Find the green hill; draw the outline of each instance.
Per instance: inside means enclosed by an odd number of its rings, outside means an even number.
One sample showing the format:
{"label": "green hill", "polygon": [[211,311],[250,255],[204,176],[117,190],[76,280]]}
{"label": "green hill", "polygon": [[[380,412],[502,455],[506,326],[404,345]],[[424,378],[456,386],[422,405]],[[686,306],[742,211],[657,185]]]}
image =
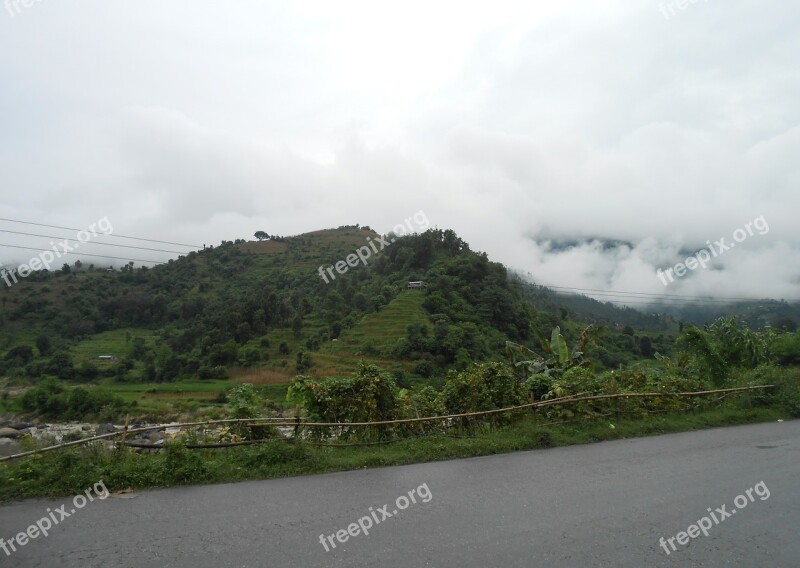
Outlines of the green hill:
{"label": "green hill", "polygon": [[[671,317],[647,315],[592,300],[566,298],[509,275],[505,267],[474,251],[452,231],[438,229],[400,238],[382,237],[370,229],[356,225],[255,242],[237,241],[189,254],[152,269],[127,266],[113,273],[86,264],[53,272],[39,271],[0,292],[0,375],[23,385],[50,376],[66,381],[105,383],[148,400],[179,391],[157,386],[178,381],[208,381],[215,389],[189,388],[204,400],[233,382],[252,382],[271,386],[279,397],[296,373],[322,376],[351,374],[360,361],[371,362],[410,382],[438,380],[450,369],[462,369],[470,362],[501,358],[506,340],[538,348],[557,324],[571,344],[589,322],[601,326],[602,344],[589,353],[599,368],[610,368],[670,351],[678,325]],[[427,288],[407,290],[408,281],[426,281]],[[152,385],[140,389],[119,385]]]}

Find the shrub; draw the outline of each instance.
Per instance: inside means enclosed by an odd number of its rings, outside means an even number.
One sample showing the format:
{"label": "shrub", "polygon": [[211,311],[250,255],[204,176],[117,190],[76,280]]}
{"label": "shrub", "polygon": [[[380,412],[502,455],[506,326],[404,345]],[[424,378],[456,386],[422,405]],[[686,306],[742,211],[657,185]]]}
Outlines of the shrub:
{"label": "shrub", "polygon": [[3,360],[17,366],[23,366],[31,362],[34,357],[32,348],[28,346],[17,346],[7,352]]}
{"label": "shrub", "polygon": [[774,339],[771,347],[776,361],[781,365],[800,365],[800,332],[792,334],[790,333],[781,334]]}
{"label": "shrub", "polygon": [[433,372],[433,366],[428,360],[424,360],[417,363],[414,368],[414,373],[423,377],[428,378],[432,376]]}
{"label": "shrub", "polygon": [[199,452],[195,450],[188,450],[184,444],[179,442],[167,443],[165,449],[165,455],[161,472],[161,476],[166,485],[179,484],[188,484],[201,481],[207,477],[209,472],[207,467]]}
{"label": "shrub", "polygon": [[[443,415],[447,413],[445,408],[436,391],[433,387],[427,385],[409,390],[402,390],[399,395],[400,415],[404,418],[418,418],[432,416]],[[429,433],[441,430],[443,424],[439,421],[426,421],[424,422],[406,424],[402,429],[404,435],[419,433]]]}
{"label": "shrub", "polygon": [[118,415],[129,406],[122,399],[105,390],[97,388],[88,389],[80,387],[67,389],[55,379],[49,378],[43,381],[36,387],[26,392],[23,396],[21,402],[23,411],[37,414],[44,417],[71,420],[80,420],[90,418],[110,419]]}
{"label": "shrub", "polygon": [[[380,371],[376,366],[360,363],[355,375],[345,378],[329,378],[317,380],[302,375],[295,378],[287,393],[287,401],[304,406],[312,420],[326,422],[361,422],[391,420],[399,417],[398,397],[399,391],[395,379],[390,375]],[[347,429],[341,433],[343,439],[355,434],[362,435],[366,430],[351,431]],[[328,437],[331,433],[329,429],[322,429],[314,432],[316,436]],[[378,431],[385,433],[388,428],[379,428]]]}
{"label": "shrub", "polygon": [[532,396],[534,400],[542,400],[549,391],[551,390],[554,378],[545,374],[539,373],[531,376],[526,380],[523,386],[524,390]]}
{"label": "shrub", "polygon": [[750,400],[757,406],[775,406],[784,411],[794,418],[800,418],[800,369],[787,369],[771,366],[762,366],[746,374],[745,378],[750,384],[757,385],[771,384],[776,386],[771,389],[765,389],[750,395]]}
{"label": "shrub", "polygon": [[441,399],[448,413],[453,414],[514,406],[520,404],[523,399],[523,386],[511,371],[508,366],[500,363],[480,363],[473,365],[465,371],[460,372],[452,371],[447,375],[441,394]]}

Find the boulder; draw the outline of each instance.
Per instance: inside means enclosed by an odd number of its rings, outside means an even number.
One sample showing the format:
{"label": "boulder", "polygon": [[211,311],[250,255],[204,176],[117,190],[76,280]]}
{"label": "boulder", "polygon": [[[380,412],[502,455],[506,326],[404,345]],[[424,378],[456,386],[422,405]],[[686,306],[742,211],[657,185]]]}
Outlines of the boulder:
{"label": "boulder", "polygon": [[17,438],[22,434],[18,430],[9,427],[0,428],[0,438]]}
{"label": "boulder", "polygon": [[97,430],[97,434],[99,435],[112,433],[117,431],[113,424],[110,423],[100,424]]}
{"label": "boulder", "polygon": [[0,457],[12,455],[18,453],[20,450],[20,446],[18,442],[9,438],[0,438]]}

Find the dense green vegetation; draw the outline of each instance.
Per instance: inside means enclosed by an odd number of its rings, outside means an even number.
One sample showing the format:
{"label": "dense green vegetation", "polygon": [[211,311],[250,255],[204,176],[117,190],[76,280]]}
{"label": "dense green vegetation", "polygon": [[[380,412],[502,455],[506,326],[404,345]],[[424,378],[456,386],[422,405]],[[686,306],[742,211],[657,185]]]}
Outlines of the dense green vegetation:
{"label": "dense green vegetation", "polygon": [[[579,416],[588,418],[621,413],[644,416],[651,413],[696,409],[706,403],[698,398],[681,398],[673,395],[681,393],[772,384],[776,387],[757,395],[760,404],[774,407],[793,417],[800,417],[800,372],[795,368],[780,367],[773,346],[780,345],[782,358],[788,343],[796,346],[797,334],[783,334],[770,330],[757,332],[737,325],[734,318],[723,318],[703,330],[690,326],[679,339],[679,352],[672,358],[659,355],[652,364],[642,364],[623,370],[596,371],[585,352],[592,341],[592,327],[586,328],[571,351],[558,326],[552,330],[550,342],[541,354],[515,343],[508,343],[509,363],[472,363],[464,371],[450,370],[439,392],[429,387],[400,389],[394,377],[372,366],[362,366],[352,377],[315,379],[304,376],[297,377],[288,391],[290,399],[305,409],[309,418],[317,422],[350,422],[383,421],[435,415],[470,413],[517,406],[528,402],[601,395],[656,393],[665,395],[652,398],[639,397],[590,400],[574,405],[548,407],[542,414],[547,417],[569,419]],[[316,436],[331,437],[391,438],[411,434],[416,426],[411,423],[350,431],[326,428],[314,430]],[[506,422],[506,415],[469,418],[466,424]],[[442,432],[449,426],[441,424]]]}
{"label": "dense green vegetation", "polygon": [[[336,262],[374,232],[352,229],[332,244],[323,237],[303,236],[262,243],[227,242],[211,250],[190,254],[163,267],[109,273],[93,271],[62,273],[38,272],[17,286],[4,290],[2,313],[8,350],[3,358],[3,373],[38,378],[49,374],[65,380],[91,380],[103,376],[132,382],[167,382],[182,378],[223,379],[231,366],[254,366],[273,360],[276,367],[306,370],[314,365],[314,352],[396,298],[409,280],[427,279],[431,283],[424,300],[427,314],[438,315],[436,341],[427,352],[439,366],[452,363],[457,355],[454,345],[469,337],[465,348],[471,357],[486,357],[489,346],[507,339],[524,339],[530,335],[530,310],[513,289],[503,267],[474,252],[451,231],[433,231],[397,240],[366,267],[357,268],[326,285],[317,275],[315,264]],[[73,344],[111,330],[125,330],[125,345],[107,345],[116,360],[102,368],[88,347],[79,351],[84,357],[77,357]],[[384,346],[371,355],[396,356],[396,348]],[[28,339],[14,332],[23,329],[29,333]]]}
{"label": "dense green vegetation", "polygon": [[131,405],[125,403],[122,399],[103,389],[89,389],[78,387],[71,388],[67,387],[61,382],[52,378],[48,378],[41,381],[33,388],[24,393],[20,400],[22,412],[35,414],[47,419],[84,420],[111,420],[121,412],[130,409]]}
{"label": "dense green vegetation", "polygon": [[[398,239],[363,266],[359,265],[326,284],[316,269],[336,263],[377,235],[367,227],[353,226],[258,242],[230,241],[152,269],[127,267],[114,273],[88,265],[52,272],[38,271],[14,286],[0,290],[0,374],[19,387],[53,377],[69,383],[101,384],[113,391],[126,384],[147,385],[138,400],[140,413],[164,411],[168,405],[159,384],[205,381],[217,385],[213,396],[195,396],[198,401],[213,399],[238,382],[287,385],[298,372],[316,377],[353,373],[362,360],[390,371],[403,387],[424,384],[440,386],[449,370],[465,370],[472,362],[500,360],[507,340],[535,347],[547,338],[552,327],[559,324],[566,339],[575,340],[589,318],[554,304],[554,295],[543,309],[534,308],[541,291],[508,274],[505,268],[472,249],[452,231],[432,230]],[[611,323],[597,326],[603,341],[592,347],[595,367],[609,369],[673,351],[675,325],[669,320],[647,315],[641,322],[652,331],[645,333]],[[427,289],[406,290],[407,281],[425,280]],[[173,410],[191,409],[184,397],[175,397]]]}
{"label": "dense green vegetation", "polygon": [[[757,329],[729,316],[699,327],[666,316],[635,314],[607,305],[601,310],[558,304],[560,297],[524,282],[467,245],[451,231],[433,230],[399,239],[364,266],[357,266],[326,284],[316,270],[344,258],[375,233],[357,226],[253,243],[229,242],[151,270],[129,268],[113,273],[88,269],[38,273],[2,293],[0,369],[3,383],[2,412],[50,420],[173,420],[190,413],[192,419],[292,415],[319,422],[375,422],[488,411],[531,403],[581,397],[577,403],[530,410],[371,426],[321,426],[304,428],[294,442],[271,439],[280,435],[275,427],[237,426],[200,434],[188,431],[158,455],[141,455],[128,448],[95,447],[31,457],[0,466],[0,498],[67,492],[90,479],[103,478],[114,488],[257,478],[482,454],[724,424],[800,416],[800,334],[789,324]],[[773,388],[720,398],[678,397],[677,393],[774,384]],[[186,443],[257,442],[264,445],[211,451],[187,449]],[[655,397],[584,398],[594,396],[657,393]],[[425,281],[425,289],[405,289],[408,281]],[[37,442],[25,436],[22,446],[33,447]]]}

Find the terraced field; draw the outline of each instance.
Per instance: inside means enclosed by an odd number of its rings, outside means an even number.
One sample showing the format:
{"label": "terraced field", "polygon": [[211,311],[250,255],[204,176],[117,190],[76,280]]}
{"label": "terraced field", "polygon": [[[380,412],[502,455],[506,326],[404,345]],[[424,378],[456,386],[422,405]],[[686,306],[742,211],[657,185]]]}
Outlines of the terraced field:
{"label": "terraced field", "polygon": [[99,366],[103,363],[97,359],[102,355],[111,355],[121,359],[131,348],[133,338],[142,337],[148,346],[153,344],[154,336],[152,331],[138,328],[124,328],[96,334],[76,344],[71,350],[74,356],[92,361]]}
{"label": "terraced field", "polygon": [[402,292],[388,304],[375,313],[366,315],[355,327],[344,331],[338,340],[330,342],[313,355],[320,369],[333,369],[339,374],[352,372],[360,361],[372,362],[386,369],[399,365],[408,366],[392,358],[391,353],[396,342],[407,335],[406,327],[412,323],[427,322],[427,315],[422,306],[424,294],[417,290],[407,290]]}
{"label": "terraced field", "polygon": [[[235,385],[245,382],[256,384],[281,407],[285,404],[286,389],[296,374],[295,367],[295,354],[304,347],[304,339],[295,337],[290,329],[278,329],[269,334],[270,344],[268,348],[260,347],[256,338],[247,347],[264,349],[268,358],[262,367],[237,367],[230,369],[230,380],[182,380],[171,383],[116,383],[113,378],[100,378],[99,384],[130,402],[136,401],[140,410],[154,412],[188,408],[185,404],[196,405],[214,404],[220,395]],[[391,355],[397,341],[406,336],[408,325],[417,322],[427,322],[427,316],[422,306],[425,294],[417,290],[405,290],[377,312],[365,316],[353,328],[345,330],[337,341],[325,341],[318,351],[310,352],[315,366],[307,373],[316,377],[347,375],[353,373],[361,362],[373,363],[388,371],[402,368],[409,372],[413,364],[395,359]],[[156,336],[151,330],[136,328],[125,328],[97,334],[76,344],[71,350],[76,362],[85,361],[90,362],[102,370],[116,363],[98,360],[101,355],[110,355],[120,359],[128,353],[135,337],[143,337],[147,345],[153,345]],[[290,347],[289,355],[279,355],[278,346],[284,340]],[[304,330],[307,334],[315,328],[311,323]],[[137,361],[135,369],[139,372],[142,363]]]}

